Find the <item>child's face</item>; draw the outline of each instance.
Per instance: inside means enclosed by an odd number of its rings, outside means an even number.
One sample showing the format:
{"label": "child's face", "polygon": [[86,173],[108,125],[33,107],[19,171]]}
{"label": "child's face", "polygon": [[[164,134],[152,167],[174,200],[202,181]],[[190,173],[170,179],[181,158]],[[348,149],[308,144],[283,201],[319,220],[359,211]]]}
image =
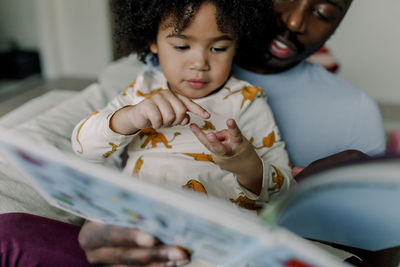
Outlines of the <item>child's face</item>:
{"label": "child's face", "polygon": [[174,92],[193,99],[207,96],[224,84],[230,74],[232,61],[235,53],[235,43],[233,34],[229,33],[222,33],[218,28],[216,20],[216,9],[213,4],[206,2],[200,8],[194,16],[189,24],[182,32],[178,34],[174,31],[174,27],[170,26],[171,20],[163,21],[159,27],[156,42],[150,45],[150,49],[153,53],[158,54],[160,66],[169,84],[170,89]]}

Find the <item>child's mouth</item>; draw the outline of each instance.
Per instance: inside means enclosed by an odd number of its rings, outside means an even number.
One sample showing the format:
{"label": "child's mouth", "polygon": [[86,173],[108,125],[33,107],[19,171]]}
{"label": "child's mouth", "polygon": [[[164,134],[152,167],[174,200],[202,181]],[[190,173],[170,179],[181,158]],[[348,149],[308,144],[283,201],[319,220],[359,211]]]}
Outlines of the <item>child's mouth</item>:
{"label": "child's mouth", "polygon": [[195,89],[199,89],[203,87],[207,83],[204,80],[200,79],[191,79],[186,81],[188,82],[188,83],[191,88]]}

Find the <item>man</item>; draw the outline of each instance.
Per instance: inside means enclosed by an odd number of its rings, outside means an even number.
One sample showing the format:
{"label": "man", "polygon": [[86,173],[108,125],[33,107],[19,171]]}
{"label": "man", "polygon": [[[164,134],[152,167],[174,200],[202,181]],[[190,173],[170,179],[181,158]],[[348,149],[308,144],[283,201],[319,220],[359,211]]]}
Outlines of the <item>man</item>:
{"label": "man", "polygon": [[[372,101],[359,89],[352,86],[317,66],[304,62],[306,58],[323,45],[336,29],[346,13],[352,0],[273,0],[279,30],[276,36],[269,44],[266,51],[251,54],[243,51],[238,56],[234,73],[238,78],[246,80],[264,89],[279,126],[283,140],[285,140],[289,154],[294,166],[306,166],[317,159],[326,158],[317,166],[328,167],[332,162],[343,161],[347,156],[356,157],[364,153],[344,150],[355,149],[371,155],[383,153],[385,140],[381,119],[376,104]],[[79,242],[84,251],[89,262],[107,265],[130,264],[137,266],[176,266],[187,263],[187,256],[179,249],[159,244],[153,237],[134,230],[88,222],[80,229]],[[46,224],[40,233],[46,231],[54,235],[58,231],[71,231],[69,245],[78,246],[74,242],[77,231],[67,230],[55,222]],[[83,265],[82,254],[75,253],[69,258],[76,259],[76,265]],[[24,218],[19,218],[14,221],[6,220],[8,225],[20,222]],[[339,157],[326,157],[342,151]],[[306,173],[313,170],[314,164],[302,173]],[[62,248],[56,251],[61,253]]]}
{"label": "man", "polygon": [[[270,105],[273,111],[291,160],[294,166],[305,166],[316,160],[320,159],[347,149],[355,149],[370,155],[375,155],[383,153],[385,148],[385,137],[379,112],[375,103],[359,89],[347,83],[316,65],[305,62],[306,58],[320,48],[334,32],[351,4],[351,0],[320,1],[302,0],[289,1],[275,0],[274,5],[278,21],[278,33],[268,46],[267,50],[263,57],[250,57],[246,54],[236,60],[240,66],[234,69],[234,74],[240,79],[247,80],[256,85],[260,86],[265,91]],[[259,59],[254,62],[253,58]]]}
{"label": "man", "polygon": [[[281,131],[282,137],[286,143],[289,154],[294,166],[306,166],[317,159],[326,158],[311,165],[304,173],[311,173],[315,169],[327,167],[331,164],[349,159],[367,157],[357,149],[369,155],[383,154],[385,147],[385,136],[379,112],[375,103],[366,96],[363,92],[324,70],[320,67],[303,61],[310,55],[319,49],[336,30],[351,4],[352,0],[273,0],[279,30],[276,36],[269,44],[266,53],[254,55],[244,52],[238,56],[233,72],[235,76],[259,86],[265,91]],[[172,258],[185,262],[186,256],[177,249],[157,245],[153,247],[141,246],[139,240],[146,239],[149,244],[156,243],[151,237],[130,229],[124,229],[88,222],[83,227],[80,234],[80,243],[92,263],[114,263],[123,258],[128,262],[137,264],[155,261],[165,261],[150,266],[173,266]],[[106,244],[113,244],[113,248],[101,246],[102,242]],[[349,150],[332,157],[324,158],[344,150]],[[302,168],[295,168],[296,173]],[[120,255],[117,260],[115,255]]]}

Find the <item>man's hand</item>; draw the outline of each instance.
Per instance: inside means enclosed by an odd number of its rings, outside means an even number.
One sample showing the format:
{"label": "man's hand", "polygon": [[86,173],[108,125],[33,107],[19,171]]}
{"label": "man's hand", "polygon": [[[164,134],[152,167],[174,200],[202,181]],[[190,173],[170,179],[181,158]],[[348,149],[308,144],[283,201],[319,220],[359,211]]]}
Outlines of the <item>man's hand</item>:
{"label": "man's hand", "polygon": [[213,160],[223,169],[235,174],[239,183],[249,190],[257,194],[260,194],[262,185],[263,169],[261,160],[255,150],[253,146],[242,134],[234,119],[228,119],[226,123],[227,125],[227,129],[215,132],[204,133],[197,124],[192,124],[190,126],[192,131],[203,145],[212,153]]}
{"label": "man's hand", "polygon": [[210,117],[209,113],[199,105],[188,98],[179,94],[175,94],[169,90],[163,90],[137,104],[133,106],[127,106],[117,111],[110,120],[110,128],[114,131],[121,134],[131,134],[141,129],[149,128],[150,127],[156,129],[170,127],[178,125],[186,125],[191,121],[188,112],[195,114],[205,119]]}
{"label": "man's hand", "polygon": [[87,221],[82,228],[79,235],[79,244],[85,252],[88,260],[90,264],[98,264],[110,266],[118,266],[125,265],[154,267],[175,266],[182,266],[189,263],[189,258],[185,251],[179,247],[166,246],[157,241],[154,237],[134,229],[113,226]]}
{"label": "man's hand", "polygon": [[334,167],[338,165],[357,160],[365,160],[370,158],[369,156],[357,150],[347,150],[341,152],[313,162],[306,167],[294,167],[292,171],[293,176],[297,182],[300,182],[306,178],[318,172]]}

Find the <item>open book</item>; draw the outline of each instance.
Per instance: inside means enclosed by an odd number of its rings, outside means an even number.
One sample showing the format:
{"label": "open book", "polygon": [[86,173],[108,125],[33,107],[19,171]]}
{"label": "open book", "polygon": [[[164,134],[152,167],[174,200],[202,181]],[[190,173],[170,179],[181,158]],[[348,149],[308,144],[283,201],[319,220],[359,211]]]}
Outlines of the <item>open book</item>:
{"label": "open book", "polygon": [[[40,146],[4,129],[0,129],[0,153],[25,175],[49,203],[66,211],[90,220],[126,227],[133,227],[154,235],[166,244],[182,246],[192,252],[192,258],[205,262],[212,266],[285,266],[289,267],[300,266],[345,266],[342,262],[311,244],[311,243],[268,221],[279,213],[270,212],[264,220],[252,213],[233,207],[230,203],[177,188],[162,187],[123,174],[115,170],[85,162],[72,155],[48,146]],[[275,211],[278,206],[274,205]]]}
{"label": "open book", "polygon": [[398,206],[400,202],[400,156],[384,156],[340,166],[315,174],[300,183],[285,197],[266,208],[262,217],[303,237],[333,244],[371,251],[381,250],[400,246],[400,210]]}

